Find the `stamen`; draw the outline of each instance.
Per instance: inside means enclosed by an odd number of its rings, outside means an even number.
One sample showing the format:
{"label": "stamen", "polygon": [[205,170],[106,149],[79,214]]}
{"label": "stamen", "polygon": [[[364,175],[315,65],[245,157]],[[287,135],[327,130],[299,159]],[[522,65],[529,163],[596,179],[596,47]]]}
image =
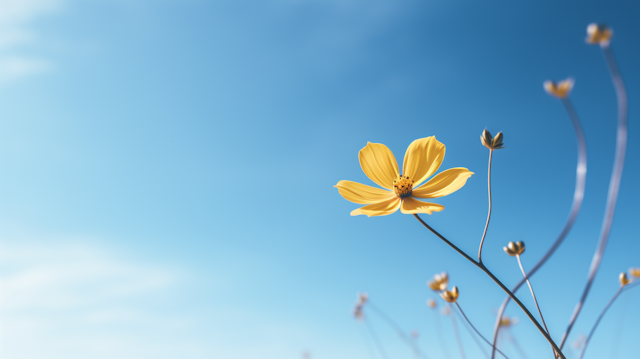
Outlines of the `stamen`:
{"label": "stamen", "polygon": [[405,198],[411,196],[414,181],[409,180],[409,176],[399,175],[393,183],[394,191],[396,195],[400,198]]}

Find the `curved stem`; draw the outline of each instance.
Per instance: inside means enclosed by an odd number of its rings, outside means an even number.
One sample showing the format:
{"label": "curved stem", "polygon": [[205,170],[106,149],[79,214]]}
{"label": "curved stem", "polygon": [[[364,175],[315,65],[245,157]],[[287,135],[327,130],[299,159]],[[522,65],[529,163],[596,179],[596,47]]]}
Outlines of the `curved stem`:
{"label": "curved stem", "polygon": [[[584,133],[576,111],[568,97],[561,100],[568,113],[573,125],[577,137],[578,151],[578,160],[576,170],[576,181],[573,199],[568,218],[561,232],[553,244],[545,254],[531,269],[529,273],[529,277],[533,276],[547,261],[562,243],[572,228],[579,213],[584,198],[587,167],[587,152],[586,141]],[[498,313],[494,327],[494,333],[493,344],[496,345],[501,321],[507,306],[511,299],[507,296],[500,307]],[[524,284],[525,280],[523,277],[511,290],[515,293]],[[495,349],[492,352],[492,359],[495,358]]]}
{"label": "curved stem", "polygon": [[394,329],[397,333],[406,343],[412,350],[421,357],[427,358],[425,354],[421,351],[414,341],[407,335],[403,332],[401,328],[387,315],[380,309],[368,300],[366,304],[390,326]]}
{"label": "curved stem", "polygon": [[368,330],[380,354],[384,359],[388,359],[388,357],[377,335],[372,326],[366,317],[365,316],[364,320]]}
{"label": "curved stem", "polygon": [[474,332],[472,328],[469,324],[469,320],[468,319],[462,323],[466,324],[465,325],[465,327],[470,334],[474,342],[478,347],[484,356],[488,359],[489,355],[485,350],[484,346],[480,342],[477,337],[476,333],[478,332]]}
{"label": "curved stem", "polygon": [[437,310],[433,310],[434,313],[436,325],[436,332],[438,336],[438,341],[440,342],[441,346],[446,358],[450,359],[450,356],[444,339],[442,331],[442,327],[439,316],[438,315]]}
{"label": "curved stem", "polygon": [[453,310],[451,310],[450,313],[452,320],[454,330],[457,341],[461,355],[462,359],[465,359],[465,353],[463,347],[462,341],[460,336],[455,318],[455,314]]}
{"label": "curved stem", "polygon": [[[475,327],[468,318],[462,309],[460,305],[456,301],[456,304],[461,313],[466,320],[474,331],[475,331],[477,335],[481,337],[488,345],[492,346],[491,342],[488,341]],[[507,359],[509,358],[503,353],[503,352],[496,348],[496,349],[501,355]]]}
{"label": "curved stem", "polygon": [[625,159],[627,139],[627,97],[625,87],[614,57],[613,53],[609,45],[601,45],[603,51],[612,77],[618,100],[618,123],[615,156],[613,169],[610,181],[605,212],[602,225],[600,237],[596,250],[594,254],[588,274],[587,281],[581,297],[574,310],[559,347],[562,348],[587,298],[601,262],[609,237],[613,221]]}
{"label": "curved stem", "polygon": [[[548,334],[550,334],[548,328],[544,319],[536,297],[534,291],[525,271],[522,265],[520,255],[517,255],[516,257],[520,268],[529,288],[540,316],[544,326]],[[554,351],[554,356],[555,354],[555,349]]]}
{"label": "curved stem", "polygon": [[583,359],[582,358],[586,350],[588,344],[598,325],[602,318],[609,308],[617,298],[621,292],[624,287],[620,285],[620,287],[602,311],[598,317],[594,325],[588,335],[585,341],[579,356],[579,359]]}
{"label": "curved stem", "polygon": [[415,214],[414,215],[419,222],[447,244],[484,272],[507,294],[516,302],[542,334],[553,347],[562,359],[567,359],[546,331],[542,328],[538,322],[529,311],[515,295],[490,271],[482,264],[476,261],[432,228],[425,222],[422,219],[419,215]]}
{"label": "curved stem", "polygon": [[490,153],[488,167],[488,197],[489,203],[488,214],[484,230],[479,247],[478,256],[478,262],[482,265],[482,259],[481,257],[482,253],[483,243],[485,239],[488,228],[491,215],[492,207],[491,183],[491,169],[493,149],[490,149]]}

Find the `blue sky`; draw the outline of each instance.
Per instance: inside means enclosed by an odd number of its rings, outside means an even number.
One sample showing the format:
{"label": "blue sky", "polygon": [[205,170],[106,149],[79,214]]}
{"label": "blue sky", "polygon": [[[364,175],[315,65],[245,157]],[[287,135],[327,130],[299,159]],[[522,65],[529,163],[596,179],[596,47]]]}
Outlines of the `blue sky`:
{"label": "blue sky", "polygon": [[[446,210],[423,218],[468,253],[476,253],[486,217],[486,151],[478,139],[483,129],[504,132],[506,149],[495,152],[493,172],[494,209],[483,256],[488,266],[510,287],[521,277],[515,261],[501,250],[509,240],[525,240],[524,266],[531,267],[552,243],[566,220],[573,192],[576,157],[576,137],[561,103],[543,92],[542,81],[574,77],[577,83],[571,96],[584,125],[589,151],[586,197],[574,230],[533,282],[553,338],[560,339],[582,288],[600,230],[615,145],[616,98],[600,49],[584,43],[586,25],[604,21],[614,29],[613,48],[626,81],[630,102],[629,147],[613,231],[596,283],[569,341],[588,331],[598,313],[618,287],[617,274],[640,263],[638,208],[640,192],[634,185],[640,173],[636,103],[639,89],[638,5],[630,2],[497,2],[478,4],[467,1],[237,1],[7,0],[0,3],[0,275],[1,354],[7,358],[299,358],[307,350],[313,359],[370,358],[361,330],[350,313],[358,291],[364,291],[406,330],[420,330],[420,342],[430,358],[443,357],[425,299],[434,297],[425,284],[432,274],[446,270],[461,292],[460,303],[481,332],[490,336],[496,309],[505,295],[485,276],[420,226],[412,217],[400,213],[378,218],[348,216],[358,206],[343,199],[333,187],[340,179],[372,184],[360,169],[357,153],[369,141],[387,144],[399,161],[413,139],[434,135],[448,147],[442,169],[462,166],[476,172],[463,189],[438,201]],[[638,289],[622,295],[604,320],[585,357],[633,358],[640,317]],[[507,312],[521,319],[512,332],[531,358],[551,355],[545,341],[516,307]],[[392,359],[412,356],[397,335],[372,313],[370,317]],[[463,328],[468,358],[484,358]],[[442,317],[450,353],[456,353],[449,318]],[[516,359],[519,353],[507,342],[504,352]],[[534,305],[526,291],[519,292],[524,304]]]}

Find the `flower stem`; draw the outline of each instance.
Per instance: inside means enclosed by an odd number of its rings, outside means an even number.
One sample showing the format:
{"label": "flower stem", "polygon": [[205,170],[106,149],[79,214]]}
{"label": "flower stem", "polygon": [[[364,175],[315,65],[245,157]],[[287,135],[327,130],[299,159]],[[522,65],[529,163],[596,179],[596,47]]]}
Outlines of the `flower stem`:
{"label": "flower stem", "polygon": [[598,317],[595,323],[585,341],[579,356],[579,359],[583,359],[582,358],[586,350],[588,344],[598,325],[604,315],[609,308],[617,298],[622,291],[622,289],[625,287],[621,286],[620,287],[602,311]]}
{"label": "flower stem", "polygon": [[388,357],[378,337],[371,324],[366,317],[364,320],[368,330],[380,354],[384,359],[388,359]]}
{"label": "flower stem", "polygon": [[[480,336],[485,342],[491,346],[492,346],[491,342],[488,341],[475,327],[468,318],[462,309],[458,302],[456,302],[456,304],[461,313],[468,323],[478,336]],[[496,349],[501,355],[507,359],[509,358],[501,351],[496,348]]]}
{"label": "flower stem", "polygon": [[438,341],[440,342],[441,346],[446,358],[450,359],[450,355],[447,348],[443,335],[442,331],[442,327],[439,316],[438,315],[437,310],[433,310],[434,313],[436,325],[436,332],[438,336]]}
{"label": "flower stem", "polygon": [[455,318],[455,314],[454,311],[450,311],[450,313],[452,320],[453,326],[457,341],[458,345],[461,355],[462,359],[465,359],[465,354],[462,343],[460,335],[458,330],[457,325]]}
{"label": "flower stem", "polygon": [[[584,198],[587,166],[587,149],[585,136],[579,119],[576,111],[569,98],[567,97],[561,100],[571,120],[577,137],[578,147],[578,160],[576,170],[576,181],[573,199],[568,218],[561,232],[553,244],[545,254],[531,269],[529,273],[529,277],[533,276],[546,262],[562,243],[572,228],[579,213]],[[496,345],[501,321],[507,306],[511,299],[508,295],[499,309],[494,328],[494,333],[493,344]],[[520,287],[525,283],[524,277],[512,288],[512,292],[517,292]],[[495,358],[495,350],[492,350],[492,359]]]}
{"label": "flower stem", "polygon": [[601,231],[600,238],[589,269],[587,281],[581,297],[574,310],[560,344],[560,348],[562,348],[587,298],[601,262],[609,237],[613,221],[625,159],[627,139],[627,124],[628,114],[626,90],[612,51],[608,44],[601,46],[607,62],[618,99],[618,123],[615,156],[613,170],[611,176],[606,205]]}
{"label": "flower stem", "polygon": [[488,166],[488,195],[489,205],[487,218],[484,230],[479,247],[478,256],[478,262],[482,265],[482,257],[481,259],[483,245],[486,235],[488,228],[491,215],[492,207],[491,183],[491,169],[493,149],[490,149],[490,152]]}
{"label": "flower stem", "polygon": [[368,306],[390,326],[394,329],[397,333],[416,354],[420,357],[427,358],[425,354],[421,351],[414,341],[407,335],[403,332],[401,328],[387,315],[380,309],[376,306],[369,300],[367,303]]}
{"label": "flower stem", "polygon": [[[525,279],[528,285],[538,311],[541,318],[543,324],[548,334],[550,334],[548,328],[544,319],[536,297],[534,291],[527,275],[522,265],[520,255],[517,255],[516,257],[520,268]],[[555,349],[554,351],[554,356],[555,354]]]}
{"label": "flower stem", "polygon": [[562,359],[567,359],[546,331],[542,328],[538,322],[529,311],[515,295],[489,270],[481,263],[476,261],[432,228],[425,222],[422,219],[418,214],[414,214],[414,217],[424,226],[451,247],[484,272],[507,294],[516,302],[542,334],[553,347]]}

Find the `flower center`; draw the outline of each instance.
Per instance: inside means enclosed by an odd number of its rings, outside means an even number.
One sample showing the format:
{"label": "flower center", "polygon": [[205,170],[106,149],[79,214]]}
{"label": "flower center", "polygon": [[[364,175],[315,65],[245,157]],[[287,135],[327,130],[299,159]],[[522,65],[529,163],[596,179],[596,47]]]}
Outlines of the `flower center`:
{"label": "flower center", "polygon": [[411,196],[412,192],[413,186],[414,181],[410,180],[408,176],[399,175],[393,183],[393,185],[395,194],[400,198],[405,198]]}

